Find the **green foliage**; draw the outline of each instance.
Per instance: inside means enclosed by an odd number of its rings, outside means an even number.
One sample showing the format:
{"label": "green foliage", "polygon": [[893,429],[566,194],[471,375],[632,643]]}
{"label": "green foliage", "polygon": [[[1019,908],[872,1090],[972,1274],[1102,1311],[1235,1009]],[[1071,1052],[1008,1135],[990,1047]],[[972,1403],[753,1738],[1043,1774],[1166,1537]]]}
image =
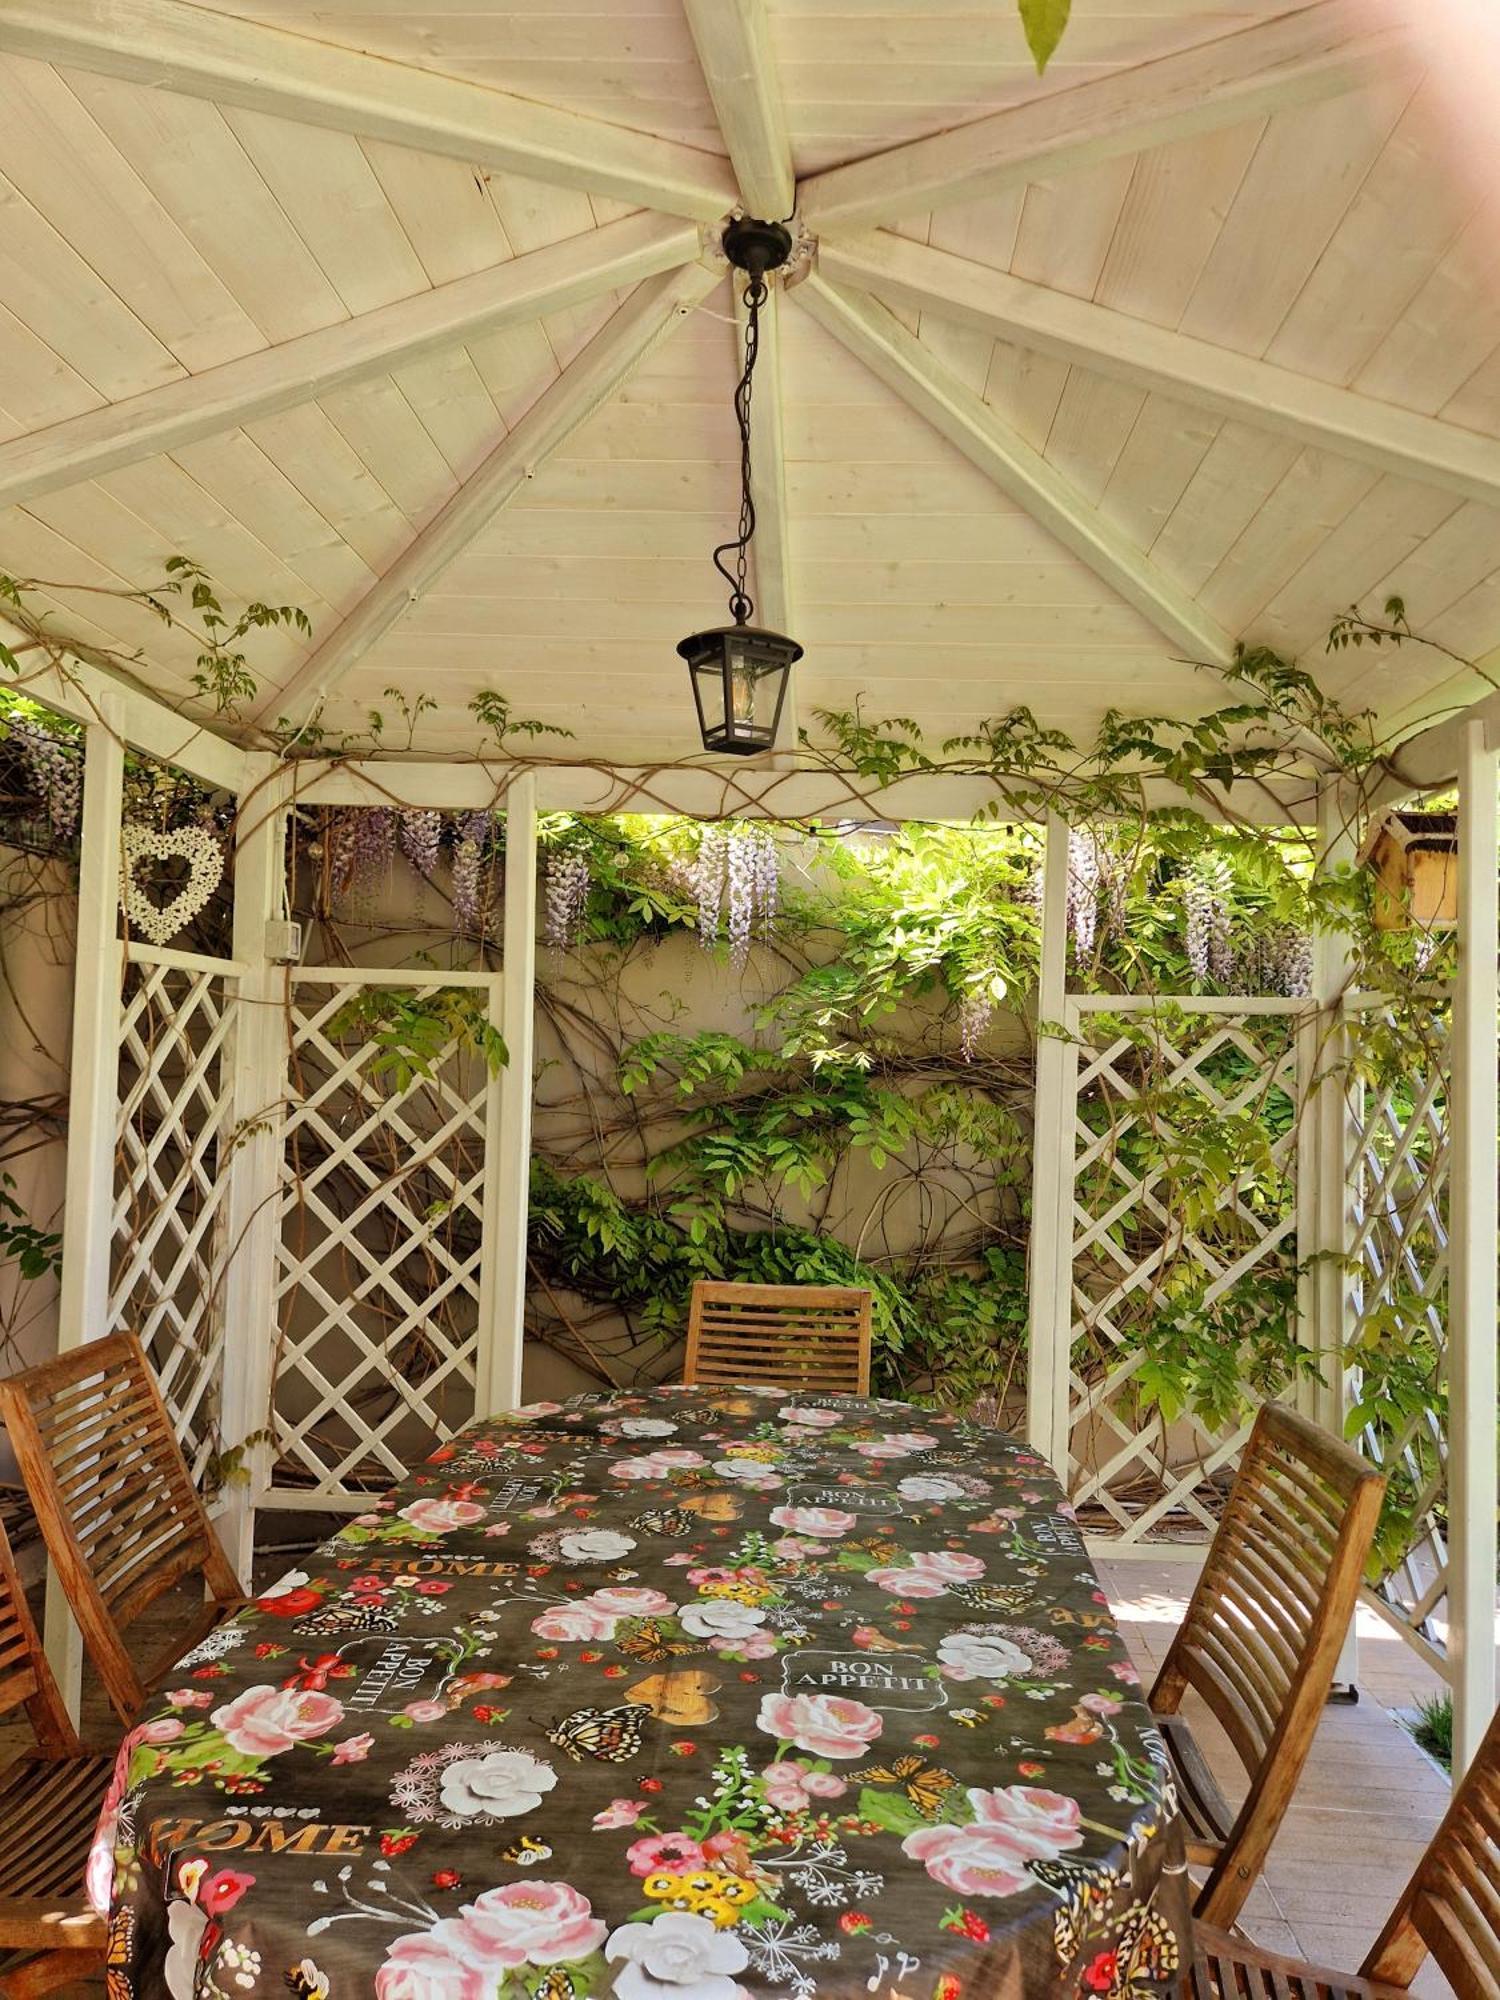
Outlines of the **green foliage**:
{"label": "green foliage", "polygon": [[484,989],[467,986],[442,988],[428,995],[409,987],[362,987],[339,1008],[328,1025],[330,1036],[341,1041],[362,1038],[372,1043],[376,1051],[366,1066],[366,1075],[389,1080],[397,1092],[407,1090],[416,1079],[432,1080],[446,1052],[452,1047],[480,1055],[493,1073],[504,1067],[510,1058],[502,1035],[488,1020]]}
{"label": "green foliage", "polygon": [[520,735],[534,738],[543,735],[571,738],[573,734],[571,730],[542,723],[532,719],[519,719],[514,716],[509,701],[496,690],[484,690],[472,698],[468,705],[470,711],[494,738],[497,747],[503,748],[508,737]]}
{"label": "green foliage", "polygon": [[61,1235],[38,1229],[15,1198],[15,1181],[9,1173],[0,1173],[0,1259],[13,1260],[23,1278],[30,1280],[49,1275],[56,1276],[61,1272]]}
{"label": "green foliage", "polygon": [[1071,0],[1018,0],[1018,7],[1028,46],[1039,74],[1044,72],[1048,62],[1058,46],[1069,19]]}
{"label": "green foliage", "polygon": [[249,668],[243,642],[252,631],[285,627],[311,638],[312,624],[302,608],[292,605],[273,606],[257,601],[248,604],[232,619],[225,610],[214,582],[202,566],[182,554],[165,561],[165,582],[140,596],[167,624],[181,623],[167,599],[187,603],[201,644],[192,684],[201,697],[212,703],[214,714],[232,718],[245,702],[254,698],[258,684]]}
{"label": "green foliage", "polygon": [[1451,1690],[1445,1690],[1438,1694],[1425,1697],[1420,1701],[1412,1733],[1415,1741],[1448,1770],[1452,1770],[1453,1750],[1454,1703]]}

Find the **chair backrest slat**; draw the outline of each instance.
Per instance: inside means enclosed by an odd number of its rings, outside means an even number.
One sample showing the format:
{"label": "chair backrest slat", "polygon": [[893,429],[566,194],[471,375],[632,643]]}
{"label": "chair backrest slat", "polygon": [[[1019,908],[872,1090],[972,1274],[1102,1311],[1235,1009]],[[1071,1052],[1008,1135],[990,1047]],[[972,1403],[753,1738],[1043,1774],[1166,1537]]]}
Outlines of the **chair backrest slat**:
{"label": "chair backrest slat", "polygon": [[872,1294],[861,1288],[757,1285],[700,1281],[693,1288],[683,1381],[712,1384],[773,1383],[797,1390],[869,1394]]}
{"label": "chair backrest slat", "polygon": [[1497,1713],[1470,1768],[1456,1790],[1450,1808],[1390,1918],[1365,1961],[1365,1977],[1408,1987],[1429,1951],[1460,2000],[1493,2000],[1500,1991],[1500,1717]]}
{"label": "chair backrest slat", "polygon": [[147,1695],[122,1636],[141,1612],[184,1578],[200,1571],[219,1601],[235,1598],[239,1589],[182,1457],[165,1405],[137,1340],[126,1332],[86,1344],[0,1383],[0,1409],[51,1555],[112,1702],[123,1719],[131,1720]]}
{"label": "chair backrest slat", "polygon": [[1307,1755],[1353,1611],[1384,1488],[1383,1478],[1349,1448],[1294,1411],[1267,1404],[1254,1426],[1206,1563],[1151,1696],[1157,1713],[1172,1713],[1189,1687],[1202,1697],[1225,1731],[1250,1780],[1249,1793],[1197,1904],[1200,1919],[1223,1927],[1233,1922],[1258,1872]]}
{"label": "chair backrest slat", "polygon": [[0,1527],[0,1716],[24,1705],[38,1741],[49,1749],[77,1751],[79,1742],[46,1659],[24,1592],[8,1539]]}

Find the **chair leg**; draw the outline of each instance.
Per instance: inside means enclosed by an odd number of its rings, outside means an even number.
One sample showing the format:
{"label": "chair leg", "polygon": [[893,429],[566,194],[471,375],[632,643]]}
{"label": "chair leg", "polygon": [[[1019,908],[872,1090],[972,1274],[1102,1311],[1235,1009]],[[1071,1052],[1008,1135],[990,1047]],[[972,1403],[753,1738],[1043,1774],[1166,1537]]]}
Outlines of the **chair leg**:
{"label": "chair leg", "polygon": [[0,2000],[36,2000],[76,1981],[98,1975],[103,1969],[103,1955],[97,1951],[57,1950],[32,1958],[0,1977]]}

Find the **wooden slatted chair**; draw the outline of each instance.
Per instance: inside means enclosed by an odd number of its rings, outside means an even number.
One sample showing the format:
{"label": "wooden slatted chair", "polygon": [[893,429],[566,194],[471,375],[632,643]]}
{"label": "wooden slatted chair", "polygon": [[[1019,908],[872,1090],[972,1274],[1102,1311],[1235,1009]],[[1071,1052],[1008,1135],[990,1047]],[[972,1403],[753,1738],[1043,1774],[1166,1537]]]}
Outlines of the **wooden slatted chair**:
{"label": "wooden slatted chair", "polygon": [[106,1927],[87,1905],[83,1884],[88,1853],[113,1763],[113,1755],[83,1753],[45,1658],[4,1533],[0,1529],[0,1716],[25,1708],[37,1746],[0,1769],[0,1995],[5,2000],[23,2000],[102,1971]]}
{"label": "wooden slatted chair", "polygon": [[868,1394],[870,1385],[872,1295],[867,1289],[817,1286],[781,1286],[699,1281],[693,1286],[683,1380],[688,1384],[770,1383],[806,1392]]}
{"label": "wooden slatted chair", "polygon": [[[133,1721],[180,1656],[245,1601],[184,1461],[157,1384],[135,1336],[123,1333],[89,1343],[0,1382],[0,1409],[48,1550],[112,1705],[123,1722]],[[193,1574],[202,1574],[208,1598],[202,1616],[151,1667],[138,1671],[125,1644],[125,1632],[137,1617],[168,1590]]]}
{"label": "wooden slatted chair", "polygon": [[1385,2000],[1405,1993],[1430,1954],[1460,2000],[1500,2000],[1500,1717],[1496,1715],[1470,1769],[1455,1792],[1450,1808],[1357,1975],[1314,1967],[1255,1947],[1247,1940],[1202,1926],[1196,1928],[1194,1963],[1183,1990],[1195,2000]]}
{"label": "wooden slatted chair", "polygon": [[[1380,1510],[1385,1481],[1349,1448],[1294,1411],[1266,1404],[1256,1421],[1198,1585],[1149,1698],[1174,1766],[1192,1864],[1208,1870],[1195,1910],[1204,1922],[1229,1927],[1238,1917],[1291,1799],[1329,1693]],[[1188,1688],[1195,1689],[1224,1728],[1250,1783],[1238,1814],[1228,1805],[1178,1709]]]}

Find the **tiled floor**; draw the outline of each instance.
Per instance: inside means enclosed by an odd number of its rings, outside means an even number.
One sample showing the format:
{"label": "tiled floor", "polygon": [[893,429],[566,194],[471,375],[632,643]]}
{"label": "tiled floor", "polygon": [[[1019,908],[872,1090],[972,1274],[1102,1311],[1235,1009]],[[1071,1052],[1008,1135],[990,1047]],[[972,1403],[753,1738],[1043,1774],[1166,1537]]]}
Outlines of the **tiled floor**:
{"label": "tiled floor", "polygon": [[[1390,1708],[1410,1708],[1439,1684],[1399,1637],[1372,1612],[1358,1617],[1360,1702],[1326,1709],[1300,1788],[1243,1917],[1244,1928],[1264,1945],[1347,1970],[1356,1969],[1447,1804],[1448,1780],[1417,1748]],[[1143,1680],[1152,1679],[1182,1615],[1195,1577],[1191,1562],[1101,1561],[1098,1569]],[[1186,1710],[1228,1798],[1241,1797],[1244,1783],[1224,1735],[1192,1696]],[[1451,2000],[1449,1986],[1429,1965],[1413,1989],[1419,2000]],[[167,1601],[153,1616],[164,1641],[175,1615],[186,1621],[191,1606]],[[105,1707],[93,1692],[85,1720],[102,1740],[108,1726]],[[285,1556],[256,1565],[261,1586],[289,1566]],[[100,2000],[103,1981],[66,1989],[78,2000]],[[0,1729],[0,1763],[19,1744]],[[142,1651],[154,1651],[159,1633],[152,1629]]]}
{"label": "tiled floor", "polygon": [[[1361,1611],[1358,1623],[1360,1701],[1326,1708],[1296,1796],[1242,1919],[1243,1928],[1261,1944],[1344,1970],[1356,1970],[1447,1805],[1447,1777],[1419,1751],[1390,1708],[1408,1708],[1439,1685],[1406,1645],[1375,1613]],[[1195,1573],[1191,1564],[1120,1560],[1098,1566],[1142,1679],[1154,1676],[1186,1605]],[[1243,1795],[1244,1781],[1227,1739],[1200,1702],[1190,1696],[1184,1710],[1227,1796],[1235,1802]],[[1412,1991],[1423,2000],[1441,2000],[1451,1989],[1429,1964]]]}

